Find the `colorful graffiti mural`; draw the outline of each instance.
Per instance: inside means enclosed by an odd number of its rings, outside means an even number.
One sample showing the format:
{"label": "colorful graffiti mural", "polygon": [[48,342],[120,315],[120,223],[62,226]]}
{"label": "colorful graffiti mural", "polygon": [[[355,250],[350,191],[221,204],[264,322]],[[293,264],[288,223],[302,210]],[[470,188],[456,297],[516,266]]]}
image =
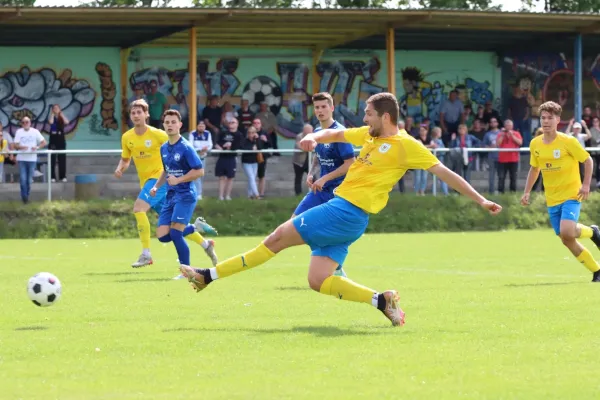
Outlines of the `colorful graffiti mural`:
{"label": "colorful graffiti mural", "polygon": [[401,70],[402,86],[405,93],[399,97],[401,112],[404,117],[410,116],[417,122],[421,122],[425,117],[435,122],[439,121],[440,108],[451,90],[457,90],[461,101],[465,104],[470,104],[476,113],[478,105],[484,105],[487,101],[494,102],[491,83],[487,81],[479,82],[469,76],[467,72],[456,73],[454,78],[439,79],[435,76],[442,74],[447,77],[449,75],[448,71],[431,72],[426,74],[419,67],[407,67]]}
{"label": "colorful graffiti mural", "polygon": [[[505,109],[513,95],[527,95],[528,103],[532,108],[532,115],[536,116],[537,106],[546,101],[555,101],[563,107],[563,120],[567,120],[573,117],[574,107],[574,62],[561,53],[553,54],[514,54],[505,56],[502,64],[503,100]],[[596,115],[600,115],[600,53],[594,57],[585,58],[583,64],[582,93],[583,105],[592,107]]]}

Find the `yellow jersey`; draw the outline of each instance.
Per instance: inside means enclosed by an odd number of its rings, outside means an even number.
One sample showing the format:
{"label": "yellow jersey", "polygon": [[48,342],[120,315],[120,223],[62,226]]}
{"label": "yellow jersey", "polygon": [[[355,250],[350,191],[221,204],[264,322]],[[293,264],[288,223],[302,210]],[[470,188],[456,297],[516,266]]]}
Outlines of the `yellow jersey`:
{"label": "yellow jersey", "polygon": [[530,166],[541,169],[544,185],[547,205],[550,207],[560,204],[568,200],[577,200],[577,196],[582,183],[579,171],[579,163],[587,160],[590,156],[588,152],[584,149],[576,138],[565,134],[561,132],[557,132],[557,136],[553,142],[547,145],[543,141],[543,135],[538,136],[533,139],[530,144]]}
{"label": "yellow jersey", "polygon": [[344,130],[344,136],[346,141],[356,146],[362,146],[359,156],[349,169],[344,180],[335,190],[335,194],[367,212],[375,214],[382,210],[388,202],[390,192],[407,170],[412,169],[422,169],[426,170],[438,164],[439,160],[422,144],[404,131],[400,131],[397,135],[384,138],[372,138],[369,134],[369,126]]}
{"label": "yellow jersey", "polygon": [[148,126],[146,132],[138,136],[133,128],[124,133],[121,140],[122,144],[122,158],[127,159],[133,158],[134,163],[137,171],[141,188],[150,179],[158,179],[164,170],[160,152],[160,148],[162,144],[168,141],[168,135],[164,131]]}
{"label": "yellow jersey", "polygon": [[4,156],[3,152],[8,150],[8,143],[7,139],[0,139],[0,163],[4,163],[5,159],[5,154]]}

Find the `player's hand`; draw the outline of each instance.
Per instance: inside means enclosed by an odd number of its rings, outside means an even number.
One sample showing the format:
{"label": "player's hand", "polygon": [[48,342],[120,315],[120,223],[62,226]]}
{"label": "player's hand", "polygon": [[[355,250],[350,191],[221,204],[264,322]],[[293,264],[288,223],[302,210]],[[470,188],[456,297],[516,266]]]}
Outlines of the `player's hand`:
{"label": "player's hand", "polygon": [[578,198],[580,201],[588,199],[590,191],[590,186],[588,185],[582,185],[580,189],[578,194]]}
{"label": "player's hand", "polygon": [[301,139],[299,143],[299,147],[304,151],[309,152],[314,150],[318,144],[311,134],[308,134],[308,135]]}
{"label": "player's hand", "polygon": [[115,170],[114,175],[117,179],[120,179],[122,177],[123,173],[123,171],[119,168]]}
{"label": "player's hand", "polygon": [[314,179],[315,178],[311,175],[308,175],[306,181],[307,185],[310,190],[312,190]]}
{"label": "player's hand", "polygon": [[313,193],[316,193],[316,191],[321,191],[323,190],[323,186],[327,183],[327,180],[322,177],[313,183],[312,188]]}
{"label": "player's hand", "polygon": [[499,214],[502,210],[502,208],[500,205],[488,200],[485,200],[481,205],[482,207],[490,212],[490,214],[495,215]]}
{"label": "player's hand", "polygon": [[167,177],[167,181],[170,186],[176,186],[179,182],[179,178],[176,177],[172,175],[170,175]]}
{"label": "player's hand", "polygon": [[150,190],[150,195],[151,197],[155,197],[156,194],[158,189],[157,188],[156,186],[154,187]]}
{"label": "player's hand", "polygon": [[530,193],[524,193],[522,197],[521,198],[521,205],[526,206],[530,204]]}

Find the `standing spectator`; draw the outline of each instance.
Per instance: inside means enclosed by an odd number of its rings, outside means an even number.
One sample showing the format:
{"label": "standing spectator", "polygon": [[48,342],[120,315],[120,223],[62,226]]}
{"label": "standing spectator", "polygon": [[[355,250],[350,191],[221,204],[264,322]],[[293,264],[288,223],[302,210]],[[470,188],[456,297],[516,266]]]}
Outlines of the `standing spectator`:
{"label": "standing spectator", "polygon": [[5,159],[8,155],[8,140],[3,137],[3,133],[1,129],[0,131],[0,183],[4,183],[4,163]]}
{"label": "standing spectator", "polygon": [[[431,132],[432,148],[435,149],[445,149],[445,146],[441,138],[442,134],[442,131],[440,127],[434,127]],[[435,179],[441,186],[442,191],[447,197],[448,193],[448,184],[440,179]],[[440,152],[435,154],[440,162],[444,164],[445,157],[445,153]]]}
{"label": "standing spectator", "polygon": [[442,138],[445,144],[449,143],[453,134],[458,133],[458,127],[464,120],[464,105],[458,98],[458,91],[454,90],[450,92],[449,97],[443,104],[440,110],[440,122],[443,132]]}
{"label": "standing spectator", "polygon": [[[592,137],[591,142],[591,147],[600,147],[600,118],[596,116],[592,118],[592,122],[590,126],[591,126],[589,130]],[[597,188],[600,188],[600,152],[596,151],[592,151],[593,156],[594,160],[595,170],[595,174],[597,183],[596,184]]]}
{"label": "standing spectator", "polygon": [[241,104],[241,108],[239,111],[239,119],[241,124],[241,128],[245,131],[252,125],[254,119],[254,115],[249,108],[249,101],[245,99],[242,99]]}
{"label": "standing spectator", "polygon": [[[248,182],[247,189],[248,198],[253,199],[258,199],[259,196],[256,179],[257,179],[258,159],[259,153],[242,153],[241,160],[243,169],[247,177]],[[241,146],[242,150],[259,150],[260,143],[259,136],[255,128],[251,126],[247,131],[246,137],[243,141]]]}
{"label": "standing spectator", "polygon": [[[498,157],[499,177],[498,189],[500,193],[505,193],[505,183],[507,172],[509,175],[511,192],[516,192],[517,182],[517,174],[519,159],[519,154],[518,150],[513,152],[500,152]],[[523,139],[521,135],[518,131],[513,130],[513,122],[508,119],[504,122],[504,127],[498,135],[496,139],[496,142],[499,149],[519,149],[523,143]]]}
{"label": "standing spectator", "polygon": [[146,96],[147,102],[149,106],[149,113],[150,125],[158,129],[162,129],[162,118],[163,114],[168,108],[168,102],[166,97],[162,93],[158,92],[158,85],[156,80],[152,80],[150,83],[150,93]]}
{"label": "standing spectator", "polygon": [[453,171],[460,175],[468,182],[470,182],[470,175],[474,158],[473,153],[469,153],[467,149],[477,147],[480,145],[480,141],[475,136],[468,134],[467,126],[461,123],[458,127],[458,135],[454,134],[452,135],[452,139],[448,148],[455,150],[450,153],[452,167]]}
{"label": "standing spectator", "polygon": [[[297,196],[302,193],[302,182],[304,174],[308,174],[308,152],[295,152],[293,155],[294,178],[294,189]],[[296,138],[295,145],[295,150],[301,150],[299,143],[306,135],[313,132],[313,127],[309,124],[305,124],[302,133],[298,134]]]}
{"label": "standing spectator", "polygon": [[[38,130],[31,127],[31,121],[29,117],[25,117],[21,120],[22,127],[17,130],[14,141],[15,150],[34,152],[45,147],[47,143],[44,138]],[[17,161],[19,165],[21,198],[24,204],[29,203],[30,188],[33,180],[33,176],[37,161],[37,153],[27,154],[17,154]]]}
{"label": "standing spectator", "polygon": [[234,109],[232,105],[229,101],[225,101],[222,108],[221,126],[225,128],[226,130],[229,125],[230,121],[231,121],[238,118],[238,114]]}
{"label": "standing spectator", "polygon": [[[586,144],[592,137],[591,133],[583,119],[581,123],[577,122],[574,122],[574,119],[571,119],[569,124],[566,130],[566,134],[574,137],[578,140],[582,147],[587,147]],[[584,174],[584,168],[585,168],[583,163],[579,163],[579,170],[581,179],[583,180]],[[585,133],[582,133],[582,128],[585,128]]]}
{"label": "standing spectator", "polygon": [[[213,148],[213,144],[210,131],[207,130],[204,121],[200,120],[197,125],[197,129],[193,131],[189,134],[189,140],[191,144],[192,142],[194,148],[197,152],[202,162],[202,165],[205,165],[205,158],[210,150]],[[194,181],[197,191],[197,200],[202,200],[202,190],[203,176]]]}
{"label": "standing spectator", "polygon": [[[50,124],[49,135],[49,149],[54,150],[66,150],[66,140],[64,132],[64,127],[70,123],[60,108],[59,104],[54,104],[49,115],[48,122]],[[50,165],[51,171],[51,178],[52,182],[56,182],[56,165],[58,161],[58,181],[67,182],[66,173],[66,153],[51,155]]]}
{"label": "standing spectator", "polygon": [[472,107],[469,103],[464,105],[463,118],[463,123],[468,127],[466,128],[470,131],[472,128],[473,123],[476,118],[476,115],[472,109]]}
{"label": "standing spectator", "polygon": [[[491,195],[496,193],[496,179],[498,179],[499,164],[498,159],[499,154],[496,150],[488,153],[488,191]],[[497,137],[500,132],[498,120],[493,116],[489,121],[490,130],[485,135],[483,141],[483,146],[487,148],[497,149]]]}
{"label": "standing spectator", "polygon": [[486,101],[485,106],[483,114],[483,121],[487,130],[491,130],[490,125],[489,127],[492,118],[495,118],[497,122],[499,127],[501,127],[500,123],[501,119],[499,112],[497,110],[493,109],[493,105],[491,101]]}
{"label": "standing spectator", "polygon": [[[219,179],[219,200],[231,200],[231,195],[233,180],[235,177],[237,164],[236,159],[237,153],[220,153],[215,168],[215,174]],[[241,145],[242,135],[238,130],[239,123],[238,123],[237,119],[234,119],[229,122],[228,130],[221,133],[218,141],[215,147],[220,150],[228,150],[232,151],[239,150]]]}
{"label": "standing spectator", "polygon": [[[266,173],[267,161],[270,156],[268,153],[261,153],[263,156],[259,162],[257,174],[258,182],[259,198],[263,199],[265,195],[266,185]],[[259,136],[259,140],[261,141],[261,149],[265,149],[272,148],[272,143],[269,136],[262,128],[262,123],[259,118],[255,118],[252,125],[256,130]]]}
{"label": "standing spectator", "polygon": [[[2,124],[0,122],[0,133],[1,139],[6,141],[7,146],[6,150],[15,150],[14,145],[14,139],[8,131],[4,133]],[[2,166],[3,171],[4,169],[4,164],[9,165],[16,166],[16,159],[14,154],[8,154],[3,157],[4,159]],[[14,176],[11,170],[11,174],[10,183],[14,182]]]}
{"label": "standing spectator", "polygon": [[212,139],[213,143],[218,142],[221,130],[220,130],[222,114],[222,110],[219,106],[219,97],[213,95],[209,97],[209,102],[207,106],[203,109],[202,114],[202,119],[205,123],[206,126],[212,135]]}
{"label": "standing spectator", "polygon": [[[260,105],[260,110],[255,117],[260,119],[262,125],[262,129],[268,134],[270,144],[273,149],[278,149],[277,136],[277,118],[270,110],[267,103],[263,101]],[[280,156],[279,153],[274,152],[272,156]]]}
{"label": "standing spectator", "polygon": [[530,119],[531,111],[528,98],[528,88],[523,88],[519,85],[514,88],[512,96],[509,100],[508,105],[508,117],[512,122],[509,131],[514,129],[519,132],[523,139],[522,143],[524,147],[528,147],[531,140],[530,124],[531,120]]}
{"label": "standing spectator", "polygon": [[[426,170],[420,169],[414,170],[414,189],[417,195],[424,196],[427,187],[428,173]],[[419,131],[419,135],[416,140],[420,141],[425,147],[432,149],[434,146],[430,137],[429,137],[427,129],[423,126],[421,126]]]}
{"label": "standing spectator", "polygon": [[414,125],[414,120],[412,116],[407,116],[405,120],[405,129],[409,135],[414,136],[412,137],[418,138],[419,136],[419,130],[420,132],[419,126]]}
{"label": "standing spectator", "polygon": [[[484,128],[484,125],[481,119],[475,118],[473,121],[471,129],[470,134],[474,136],[482,143],[486,132]],[[485,170],[485,165],[487,157],[487,153],[475,153],[475,169],[479,171],[481,170]]]}
{"label": "standing spectator", "polygon": [[592,112],[592,108],[590,106],[586,106],[583,110],[582,121],[584,121],[588,127],[592,126],[593,122],[593,120],[595,117]]}

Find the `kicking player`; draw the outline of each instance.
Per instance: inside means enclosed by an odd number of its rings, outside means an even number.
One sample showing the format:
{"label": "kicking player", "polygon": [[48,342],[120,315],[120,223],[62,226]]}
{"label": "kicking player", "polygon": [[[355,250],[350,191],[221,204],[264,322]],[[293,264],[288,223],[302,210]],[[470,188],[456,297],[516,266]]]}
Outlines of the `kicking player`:
{"label": "kicking player", "polygon": [[[163,187],[151,198],[150,191],[163,171],[163,166],[160,154],[160,147],[169,140],[167,134],[163,131],[145,124],[149,117],[148,110],[148,104],[143,100],[134,100],[130,106],[130,117],[135,127],[122,134],[122,153],[121,158],[114,174],[116,178],[121,178],[123,174],[129,167],[132,157],[138,174],[141,190],[134,204],[133,209],[143,250],[137,261],[133,263],[131,267],[138,268],[153,264],[150,248],[150,224],[146,213],[152,208],[160,214],[165,199],[167,188]],[[214,253],[214,242],[205,240],[198,232],[215,234],[217,232],[200,217],[195,226],[199,232],[187,231],[187,239],[202,245],[215,264],[217,259]]]}
{"label": "kicking player", "polygon": [[197,269],[181,264],[180,269],[198,292],[212,282],[255,267],[267,262],[283,249],[308,243],[312,250],[308,279],[309,286],[315,291],[349,301],[362,302],[376,307],[396,326],[404,324],[405,314],[400,308],[398,292],[394,289],[380,292],[358,284],[347,278],[333,275],[337,266],[343,263],[348,253],[348,247],[362,235],[367,226],[370,214],[378,213],[385,207],[392,189],[408,169],[425,169],[439,177],[457,191],[469,197],[491,213],[496,215],[502,209],[499,205],[487,200],[462,178],[441,164],[431,152],[415,139],[398,131],[399,106],[395,95],[390,93],[378,93],[367,99],[364,121],[368,126],[344,130],[325,130],[305,136],[300,143],[303,150],[311,151],[320,143],[346,142],[362,147],[359,156],[350,168],[342,184],[337,188],[334,199],[307,211],[281,225],[254,249],[219,263],[215,268]]}
{"label": "kicking player", "polygon": [[[292,218],[307,210],[331,200],[334,196],[334,191],[342,182],[348,170],[355,159],[353,146],[348,143],[328,143],[316,145],[315,154],[307,179],[309,191],[294,211]],[[328,92],[313,94],[312,99],[314,112],[320,124],[315,130],[315,133],[323,129],[346,129],[343,125],[333,119],[334,106],[332,97]],[[340,264],[333,275],[339,276],[347,276]],[[317,167],[320,167],[321,177],[313,182]]]}
{"label": "kicking player", "polygon": [[[530,193],[541,171],[545,189],[546,201],[551,224],[555,232],[580,263],[593,273],[592,282],[600,282],[600,266],[589,251],[576,239],[583,238],[590,238],[596,246],[600,249],[600,229],[594,225],[590,227],[578,223],[581,207],[581,201],[588,199],[593,168],[593,161],[589,153],[584,149],[576,138],[557,131],[558,125],[563,108],[557,103],[550,101],[539,106],[539,113],[543,134],[536,137],[530,142],[530,169],[521,201],[522,205],[526,206],[530,204]],[[584,163],[585,170],[582,184],[579,171],[579,163]]]}

